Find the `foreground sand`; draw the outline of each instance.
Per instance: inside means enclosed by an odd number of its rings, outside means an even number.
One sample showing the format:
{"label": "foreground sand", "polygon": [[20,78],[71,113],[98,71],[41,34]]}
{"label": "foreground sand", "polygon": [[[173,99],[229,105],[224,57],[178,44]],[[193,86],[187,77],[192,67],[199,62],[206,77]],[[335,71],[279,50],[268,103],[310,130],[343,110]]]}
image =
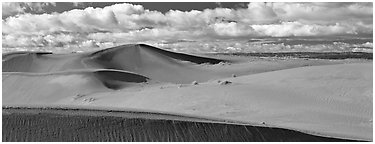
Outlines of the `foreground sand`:
{"label": "foreground sand", "polygon": [[242,123],[268,127],[278,127],[296,130],[311,134],[339,138],[372,141],[372,61],[340,60],[333,61],[325,60],[279,59],[256,59],[224,58],[208,58],[172,53],[144,45],[128,45],[96,52],[59,55],[36,53],[18,53],[3,55],[3,107],[60,107],[102,109],[128,110],[158,112],[226,120]]}
{"label": "foreground sand", "polygon": [[311,135],[287,129],[263,127],[249,125],[229,124],[225,122],[208,119],[195,118],[183,116],[144,112],[105,111],[99,110],[87,110],[81,109],[77,110],[65,109],[19,109],[12,108],[8,109],[3,109],[2,136],[3,142],[23,142],[28,141],[51,142],[62,141],[69,142],[73,141],[78,142],[114,142],[118,141],[125,142],[247,142],[251,141],[270,142],[296,141],[317,142],[323,141],[326,142],[334,142],[351,141],[351,140],[331,138]]}

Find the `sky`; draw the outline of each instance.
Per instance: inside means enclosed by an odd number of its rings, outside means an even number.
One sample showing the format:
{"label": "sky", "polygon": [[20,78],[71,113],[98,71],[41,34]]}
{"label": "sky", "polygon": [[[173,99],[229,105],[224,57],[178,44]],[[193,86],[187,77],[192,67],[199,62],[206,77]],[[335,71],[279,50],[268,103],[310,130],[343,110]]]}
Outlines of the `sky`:
{"label": "sky", "polygon": [[226,2],[220,3],[216,2],[150,2],[146,3],[136,2],[131,3],[113,2],[87,2],[83,3],[55,2],[2,2],[2,52],[19,51],[45,51],[60,52],[87,51],[107,48],[124,44],[137,43],[143,43],[178,52],[195,53],[238,52],[286,52],[295,51],[336,52],[349,51],[372,52],[373,46],[373,3],[364,2],[358,3],[343,2],[339,3],[327,2],[303,3],[286,3],[256,2],[252,3],[242,2]]}

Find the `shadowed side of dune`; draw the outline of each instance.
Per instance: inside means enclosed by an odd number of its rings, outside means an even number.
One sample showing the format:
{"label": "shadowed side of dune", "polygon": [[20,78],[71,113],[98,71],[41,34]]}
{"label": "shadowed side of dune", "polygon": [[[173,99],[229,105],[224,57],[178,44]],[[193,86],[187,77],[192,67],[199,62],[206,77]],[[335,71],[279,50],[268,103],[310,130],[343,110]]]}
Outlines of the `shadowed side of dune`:
{"label": "shadowed side of dune", "polygon": [[278,141],[323,141],[327,142],[336,141],[350,141],[352,140],[338,139],[311,135],[286,129],[240,125],[216,123],[172,120],[156,119],[133,118],[105,116],[64,115],[53,113],[27,113],[23,112],[15,113],[8,113],[3,110],[2,137],[4,142],[29,142],[34,141],[49,142],[58,141],[95,142],[103,141],[110,142],[122,141],[129,142],[190,142],[194,141],[207,142],[242,142],[269,141],[273,142]]}
{"label": "shadowed side of dune", "polygon": [[151,46],[144,44],[139,44],[138,47],[143,48],[160,53],[161,54],[168,56],[172,58],[181,60],[185,61],[189,61],[193,63],[201,64],[206,63],[213,64],[217,64],[221,62],[225,62],[225,60],[223,60],[211,58],[197,56],[181,53],[179,53],[168,51]]}
{"label": "shadowed side of dune", "polygon": [[107,88],[116,90],[121,88],[124,87],[124,83],[141,83],[146,82],[150,79],[144,76],[132,73],[122,71],[108,70],[101,70],[99,71],[95,71],[94,73],[98,79],[102,80],[101,81]]}

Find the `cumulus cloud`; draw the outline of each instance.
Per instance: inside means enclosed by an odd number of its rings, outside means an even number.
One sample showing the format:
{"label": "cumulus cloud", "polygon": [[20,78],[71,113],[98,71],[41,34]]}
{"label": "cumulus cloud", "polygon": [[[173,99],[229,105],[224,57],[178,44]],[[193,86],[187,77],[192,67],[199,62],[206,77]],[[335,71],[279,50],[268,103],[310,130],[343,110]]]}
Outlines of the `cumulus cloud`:
{"label": "cumulus cloud", "polygon": [[229,23],[216,23],[212,25],[211,26],[213,30],[217,35],[222,36],[233,37],[248,36],[253,34],[255,35],[253,28],[251,26],[237,23],[235,22],[231,22]]}
{"label": "cumulus cloud", "polygon": [[[3,3],[3,14],[12,16],[2,20],[3,47],[67,47],[67,46],[100,48],[113,45],[129,43],[154,43],[184,40],[202,42],[214,42],[222,40],[234,40],[241,41],[259,37],[291,37],[310,36],[351,35],[355,37],[357,35],[372,34],[372,7],[372,3],[249,3],[246,8],[229,9],[225,8],[207,9],[200,11],[196,10],[188,11],[171,10],[165,13],[149,10],[140,5],[134,5],[125,3],[112,5],[102,8],[96,8],[90,7],[83,9],[75,9],[61,13],[41,14],[35,14],[25,13],[25,9],[22,3]],[[32,3],[28,7],[33,7],[34,11],[43,10],[44,3]],[[208,49],[216,51],[208,46],[199,46],[203,49]],[[236,46],[229,46],[229,49],[236,50]],[[212,46],[214,43],[208,43]]]}

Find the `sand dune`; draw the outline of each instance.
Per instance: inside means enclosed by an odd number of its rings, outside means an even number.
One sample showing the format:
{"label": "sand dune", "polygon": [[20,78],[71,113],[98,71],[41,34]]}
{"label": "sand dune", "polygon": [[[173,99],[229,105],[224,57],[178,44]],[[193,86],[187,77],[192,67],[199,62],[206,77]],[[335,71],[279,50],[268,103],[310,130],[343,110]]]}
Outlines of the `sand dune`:
{"label": "sand dune", "polygon": [[95,56],[99,55],[101,57],[98,59],[110,59],[119,52],[118,49],[125,50],[130,50],[134,52],[128,52],[125,54],[140,54],[138,55],[133,55],[128,58],[135,59],[135,57],[137,57],[141,59],[147,59],[147,56],[155,55],[159,55],[165,58],[166,59],[170,58],[185,61],[187,61],[198,64],[207,63],[212,64],[216,64],[221,62],[225,62],[225,60],[223,60],[212,58],[196,56],[182,53],[179,53],[168,51],[154,47],[148,45],[142,44],[129,44],[131,45],[126,45],[115,47],[108,49],[106,49],[92,53],[91,56]]}
{"label": "sand dune", "polygon": [[[276,127],[292,129],[312,134],[340,138],[372,141],[372,61],[357,61],[339,60],[335,61],[303,60],[244,61],[236,63],[230,60],[221,60],[217,58],[208,58],[170,52],[145,45],[126,45],[94,52],[66,54],[30,53],[16,53],[3,55],[3,106],[52,107],[81,107],[99,109],[116,109],[123,110],[132,109],[208,117],[232,120],[252,124],[257,124],[268,127]],[[218,80],[231,82],[224,85],[219,83]],[[191,81],[198,81],[197,85],[191,85]],[[233,62],[225,64],[219,62]],[[237,74],[234,78],[233,74]]]}
{"label": "sand dune", "polygon": [[196,64],[209,63],[218,63],[222,61],[217,59],[207,58],[189,55],[170,52],[166,51],[156,48],[144,45],[128,45],[124,47],[117,47],[109,49],[94,53],[90,55],[91,60],[85,61],[88,67],[99,67],[109,69],[118,69],[122,70],[131,71],[148,77],[152,79],[164,82],[183,83],[190,83],[194,81],[205,81],[215,77],[219,77],[215,73],[196,67]]}

